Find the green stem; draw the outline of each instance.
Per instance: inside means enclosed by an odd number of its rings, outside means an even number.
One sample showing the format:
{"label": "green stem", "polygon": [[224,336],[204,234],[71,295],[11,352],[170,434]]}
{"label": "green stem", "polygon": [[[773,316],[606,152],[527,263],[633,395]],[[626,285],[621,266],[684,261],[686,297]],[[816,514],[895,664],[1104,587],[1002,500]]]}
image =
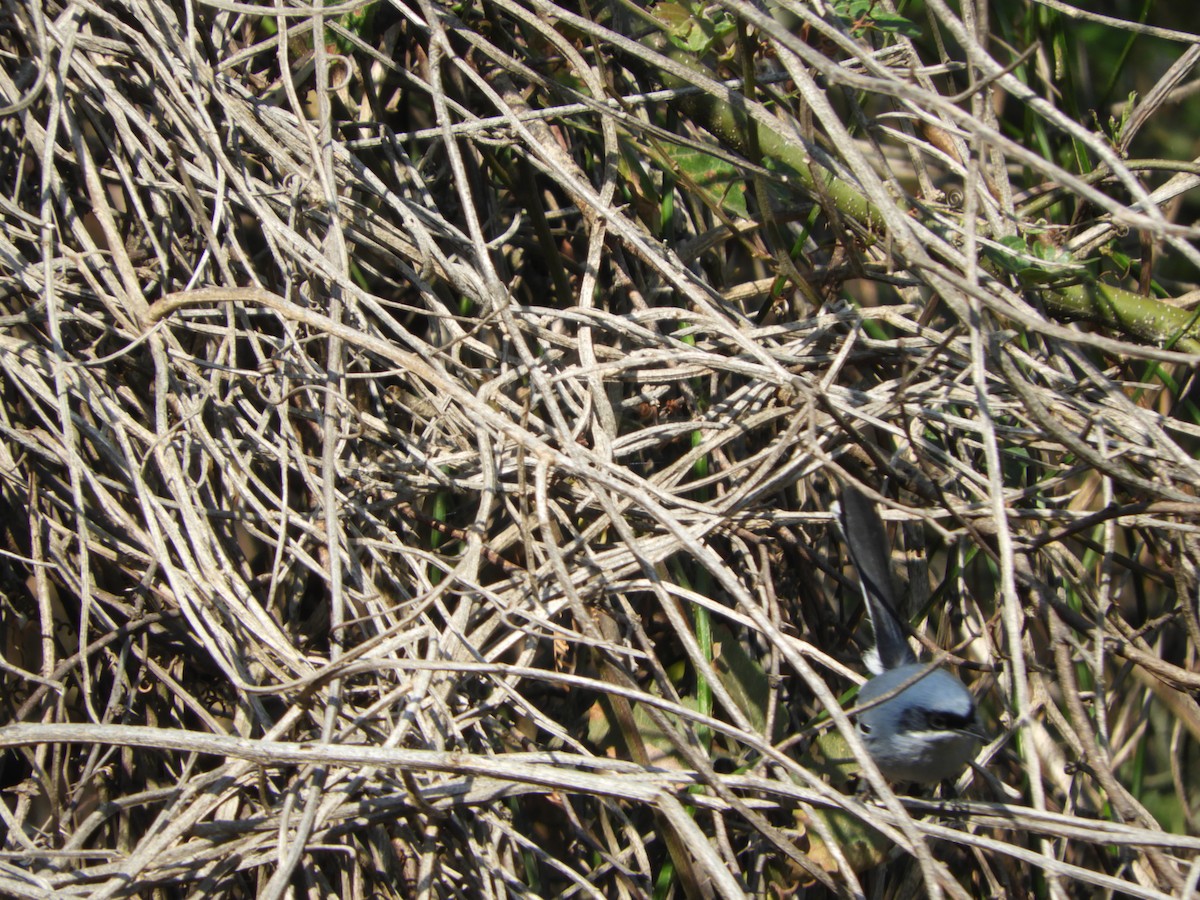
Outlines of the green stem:
{"label": "green stem", "polygon": [[1090,282],[1045,292],[1043,296],[1049,309],[1059,315],[1084,319],[1134,336],[1147,342],[1191,353],[1200,353],[1200,335],[1195,328],[1200,311],[1189,311],[1116,287],[1098,282]]}
{"label": "green stem", "polygon": [[[683,111],[727,146],[740,153],[784,164],[795,172],[804,188],[814,195],[831,201],[841,215],[871,230],[880,231],[885,226],[881,211],[851,184],[814,164],[807,153],[785,140],[779,132],[752,119],[736,93],[732,103],[701,92],[680,98]],[[1086,319],[1150,343],[1192,353],[1200,353],[1200,330],[1196,329],[1198,314],[1115,287],[1094,281],[1067,287],[1043,290],[1042,294],[1049,309],[1059,316]],[[671,45],[660,34],[657,47],[675,61],[714,79],[714,73],[697,61],[694,55]],[[686,82],[663,71],[663,83],[669,87],[683,87]]]}
{"label": "green stem", "polygon": [[[843,216],[849,217],[871,229],[881,229],[885,223],[881,211],[852,185],[812,163],[811,158],[806,152],[785,140],[779,132],[754,120],[740,102],[743,98],[735,94],[733,104],[702,92],[686,95],[680,99],[680,107],[689,116],[730,148],[747,157],[757,156],[783,164],[794,172],[805,189],[816,196],[829,199]],[[672,46],[659,46],[660,50],[675,61],[711,78],[717,78],[711,70],[697,62],[694,56],[683,50]],[[667,88],[685,88],[688,83],[664,71],[661,78]]]}

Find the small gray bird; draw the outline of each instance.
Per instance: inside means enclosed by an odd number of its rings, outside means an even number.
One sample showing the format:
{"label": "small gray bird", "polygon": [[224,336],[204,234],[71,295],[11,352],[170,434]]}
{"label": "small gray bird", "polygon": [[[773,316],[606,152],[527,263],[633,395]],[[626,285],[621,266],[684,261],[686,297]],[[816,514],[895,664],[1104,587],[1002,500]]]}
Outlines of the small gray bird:
{"label": "small gray bird", "polygon": [[979,725],[974,697],[960,680],[949,672],[920,663],[910,646],[894,601],[890,569],[890,553],[884,527],[873,502],[859,490],[847,485],[834,509],[852,562],[858,574],[876,643],[863,660],[874,676],[859,690],[857,707],[868,707],[856,715],[858,732],[881,772],[892,781],[934,783],[957,776],[988,739]]}

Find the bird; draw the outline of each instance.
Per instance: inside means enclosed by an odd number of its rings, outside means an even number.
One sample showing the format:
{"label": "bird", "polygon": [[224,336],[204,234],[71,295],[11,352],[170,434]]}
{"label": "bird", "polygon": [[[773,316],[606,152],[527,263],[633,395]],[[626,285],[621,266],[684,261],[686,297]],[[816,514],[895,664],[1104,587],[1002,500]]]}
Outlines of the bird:
{"label": "bird", "polygon": [[971,762],[988,738],[980,724],[976,700],[961,680],[947,670],[920,662],[909,643],[893,595],[888,538],[875,505],[859,488],[847,485],[833,510],[861,587],[874,636],[874,646],[864,654],[864,662],[873,675],[858,691],[854,717],[859,737],[883,775],[894,783],[935,784],[955,777]]}

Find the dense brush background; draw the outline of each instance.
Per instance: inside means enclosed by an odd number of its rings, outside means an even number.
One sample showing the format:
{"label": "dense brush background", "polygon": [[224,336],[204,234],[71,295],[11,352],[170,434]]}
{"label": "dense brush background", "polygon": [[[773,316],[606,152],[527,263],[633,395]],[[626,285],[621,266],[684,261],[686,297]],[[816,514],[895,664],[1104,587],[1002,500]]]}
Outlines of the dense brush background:
{"label": "dense brush background", "polygon": [[[1200,38],[1174,29],[1196,17],[1189,3],[913,2],[830,0],[768,8],[749,0],[354,0],[338,3],[0,1],[0,759],[0,894],[23,897],[392,897],[1183,896],[1200,881],[1199,409],[1196,394],[1200,268]],[[915,635],[973,688],[994,741],[956,785],[914,792],[825,767],[861,673],[862,607],[827,509],[845,482],[858,482],[881,504]]]}

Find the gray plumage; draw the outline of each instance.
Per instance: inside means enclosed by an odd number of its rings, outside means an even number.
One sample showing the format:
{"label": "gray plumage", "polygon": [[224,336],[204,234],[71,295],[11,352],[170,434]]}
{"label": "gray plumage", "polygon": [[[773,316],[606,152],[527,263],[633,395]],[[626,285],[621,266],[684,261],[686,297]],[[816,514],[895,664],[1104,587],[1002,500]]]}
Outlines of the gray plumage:
{"label": "gray plumage", "polygon": [[872,501],[856,488],[847,486],[843,491],[840,503],[834,505],[837,517],[853,565],[858,575],[875,641],[875,652],[878,662],[874,665],[868,659],[868,666],[876,674],[918,661],[910,646],[904,627],[896,611],[890,571],[890,550],[883,524]]}
{"label": "gray plumage", "polygon": [[852,562],[858,574],[875,640],[875,647],[866,654],[868,667],[877,674],[859,690],[856,716],[859,735],[883,774],[893,781],[932,783],[956,776],[969,763],[986,737],[979,727],[975,699],[959,679],[947,671],[921,664],[910,646],[894,600],[890,567],[890,550],[883,524],[872,501],[856,488],[846,487],[834,509]]}

